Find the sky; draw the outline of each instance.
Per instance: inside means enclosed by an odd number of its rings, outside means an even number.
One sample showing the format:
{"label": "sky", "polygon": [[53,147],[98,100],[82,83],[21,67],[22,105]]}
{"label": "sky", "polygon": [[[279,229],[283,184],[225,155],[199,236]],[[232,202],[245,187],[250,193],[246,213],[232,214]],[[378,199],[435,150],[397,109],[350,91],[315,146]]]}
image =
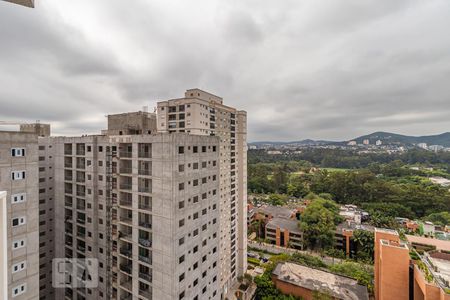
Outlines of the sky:
{"label": "sky", "polygon": [[36,9],[31,9],[0,1],[0,121],[51,122],[54,135],[73,135],[97,133],[106,128],[106,114],[141,110],[146,105],[152,110],[157,101],[182,97],[186,89],[197,87],[223,97],[226,104],[248,112],[248,141],[274,140],[287,141],[306,139],[346,140],[376,131],[385,131],[413,135],[435,134],[450,131],[450,0],[399,0],[391,1],[369,0],[225,0],[132,0],[36,0]]}

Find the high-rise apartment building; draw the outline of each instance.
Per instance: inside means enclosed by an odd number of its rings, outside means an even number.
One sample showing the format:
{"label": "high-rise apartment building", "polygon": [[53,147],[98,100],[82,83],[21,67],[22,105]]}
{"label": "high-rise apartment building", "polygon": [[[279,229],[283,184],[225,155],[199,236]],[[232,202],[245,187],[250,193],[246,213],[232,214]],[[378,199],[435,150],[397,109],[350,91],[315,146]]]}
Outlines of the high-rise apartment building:
{"label": "high-rise apartment building", "polygon": [[2,252],[6,252],[4,263],[6,278],[3,278],[7,286],[3,291],[8,295],[8,299],[39,299],[39,240],[38,191],[39,187],[38,176],[38,138],[37,134],[17,131],[0,131],[0,191],[6,191],[6,213],[4,212],[2,219],[7,228],[1,228],[6,234],[6,243],[2,243]]}
{"label": "high-rise apartment building", "polygon": [[[20,299],[224,299],[239,275],[246,271],[246,113],[224,105],[221,98],[200,90],[187,90],[184,98],[158,103],[158,115],[142,111],[108,116],[108,128],[98,135],[74,137],[50,137],[49,125],[41,124],[22,125],[19,132],[0,133],[0,166],[1,172],[0,190],[7,190],[8,210],[13,212],[6,222],[13,224],[8,229],[8,248],[17,247],[8,257],[8,268],[22,269],[8,274],[8,291]],[[98,259],[98,287],[53,288],[52,262],[54,258]],[[22,262],[26,261],[27,272],[23,272]]]}
{"label": "high-rise apartment building", "polygon": [[222,296],[226,296],[232,284],[236,281],[237,277],[243,275],[247,267],[246,259],[247,253],[247,229],[246,225],[247,211],[246,195],[247,187],[247,175],[246,112],[224,105],[222,98],[199,89],[190,89],[185,92],[184,98],[174,99],[166,101],[158,102],[157,115],[157,123],[158,131],[171,133],[178,132],[184,132],[194,135],[215,136],[219,138],[219,181],[220,188],[219,195],[220,223],[219,265],[220,291]]}

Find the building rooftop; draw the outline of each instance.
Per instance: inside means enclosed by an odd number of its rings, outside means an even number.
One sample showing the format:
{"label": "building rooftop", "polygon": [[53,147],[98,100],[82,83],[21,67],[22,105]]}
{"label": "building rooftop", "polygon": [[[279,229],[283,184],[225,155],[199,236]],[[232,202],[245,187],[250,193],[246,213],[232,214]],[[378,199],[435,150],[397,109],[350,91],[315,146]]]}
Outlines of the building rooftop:
{"label": "building rooftop", "polygon": [[287,218],[291,218],[292,215],[296,213],[296,209],[289,208],[285,207],[280,207],[276,206],[266,205],[267,206],[263,206],[256,209],[256,212],[265,214],[269,214],[273,216],[274,217]]}
{"label": "building rooftop", "polygon": [[450,251],[450,241],[436,239],[423,237],[420,236],[406,235],[408,241],[413,244],[418,244],[434,246],[438,250]]}
{"label": "building rooftop", "polygon": [[373,232],[375,231],[375,227],[371,225],[363,224],[358,224],[354,222],[344,222],[338,225],[337,226],[336,231],[341,232],[345,230],[361,230]]}
{"label": "building rooftop", "polygon": [[273,272],[278,278],[278,280],[282,281],[313,291],[319,290],[326,293],[335,298],[345,300],[364,300],[368,299],[368,292],[366,287],[358,284],[356,280],[320,270],[307,267],[293,263],[279,263]]}
{"label": "building rooftop", "polygon": [[301,231],[298,226],[298,220],[294,219],[289,219],[277,217],[272,218],[267,224],[268,227],[276,228],[277,227],[289,230],[291,232],[298,232],[300,233]]}
{"label": "building rooftop", "polygon": [[447,288],[450,288],[450,253],[437,251],[433,251],[425,254],[426,258],[433,267],[433,274],[440,283]]}

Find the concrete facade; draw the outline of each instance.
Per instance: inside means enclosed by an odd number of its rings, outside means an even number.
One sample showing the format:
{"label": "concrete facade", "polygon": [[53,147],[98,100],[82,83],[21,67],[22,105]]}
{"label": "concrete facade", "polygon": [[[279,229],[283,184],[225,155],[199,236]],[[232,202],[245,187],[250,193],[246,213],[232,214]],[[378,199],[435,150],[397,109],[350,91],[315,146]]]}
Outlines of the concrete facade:
{"label": "concrete facade", "polygon": [[220,244],[219,253],[220,259],[219,264],[221,285],[221,295],[225,296],[238,277],[244,274],[247,268],[246,254],[247,250],[247,176],[246,113],[224,105],[222,98],[198,89],[192,89],[185,92],[184,98],[158,102],[157,115],[157,123],[158,131],[171,133],[178,132],[184,132],[195,135],[215,136],[219,137],[220,171],[220,220]]}
{"label": "concrete facade", "polygon": [[39,299],[39,231],[38,202],[38,136],[32,133],[0,131],[0,190],[6,191],[7,215],[7,267],[8,273],[7,277],[8,288],[7,286],[8,299]]}

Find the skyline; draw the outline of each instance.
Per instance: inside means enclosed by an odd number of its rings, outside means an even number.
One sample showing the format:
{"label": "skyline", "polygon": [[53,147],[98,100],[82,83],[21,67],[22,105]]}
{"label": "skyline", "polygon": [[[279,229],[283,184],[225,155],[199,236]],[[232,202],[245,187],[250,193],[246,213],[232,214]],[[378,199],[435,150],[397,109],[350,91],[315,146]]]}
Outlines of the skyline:
{"label": "skyline", "polygon": [[319,3],[288,1],[282,4],[265,1],[228,2],[202,1],[192,6],[177,0],[172,6],[160,1],[135,1],[132,5],[116,1],[49,1],[39,3],[31,10],[0,1],[0,37],[7,41],[1,51],[4,58],[0,63],[0,79],[3,83],[0,98],[1,105],[0,120],[32,122],[37,119],[52,124],[55,135],[76,135],[82,132],[99,133],[106,125],[105,115],[142,109],[146,105],[151,112],[159,100],[181,97],[180,91],[197,87],[221,96],[232,106],[238,106],[249,112],[249,141],[273,140],[284,141],[307,139],[346,140],[375,131],[385,131],[417,136],[446,132],[450,125],[448,114],[450,103],[446,97],[450,90],[445,81],[450,71],[450,42],[445,31],[450,26],[449,3],[445,1],[400,1],[393,3],[380,3],[376,1],[348,1],[345,6],[326,1]]}

